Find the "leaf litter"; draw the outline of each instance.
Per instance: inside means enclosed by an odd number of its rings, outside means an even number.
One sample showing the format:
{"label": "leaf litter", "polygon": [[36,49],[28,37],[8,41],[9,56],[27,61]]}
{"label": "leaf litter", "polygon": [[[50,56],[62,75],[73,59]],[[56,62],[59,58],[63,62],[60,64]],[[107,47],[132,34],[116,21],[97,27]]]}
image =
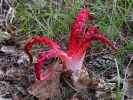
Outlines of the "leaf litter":
{"label": "leaf litter", "polygon": [[[21,99],[25,100],[29,99],[32,100],[36,100],[37,98],[40,100],[48,99],[53,100],[58,100],[61,98],[65,98],[62,100],[96,100],[97,98],[104,99],[110,98],[115,99],[116,97],[116,81],[115,83],[116,75],[116,70],[114,67],[109,68],[109,66],[114,66],[114,62],[110,63],[107,67],[111,70],[107,70],[102,76],[98,77],[99,73],[96,72],[99,70],[99,66],[105,66],[108,61],[112,58],[112,55],[102,56],[102,54],[99,55],[101,56],[95,55],[94,59],[89,59],[90,62],[86,62],[88,60],[85,60],[85,66],[87,67],[87,70],[90,76],[89,77],[89,81],[84,80],[84,81],[78,83],[88,84],[87,85],[86,90],[81,92],[75,88],[71,82],[70,78],[71,72],[62,73],[62,66],[58,63],[57,65],[53,66],[52,67],[54,71],[52,73],[48,80],[42,82],[37,80],[34,74],[34,66],[38,57],[35,56],[33,65],[31,65],[31,68],[27,71],[24,69],[28,62],[28,58],[23,51],[25,40],[20,40],[20,43],[18,43],[19,38],[18,29],[14,26],[7,24],[12,22],[12,21],[15,16],[15,12],[16,12],[7,1],[9,0],[2,0],[2,5],[4,5],[1,12],[0,19],[0,37],[2,45],[0,45],[0,99],[5,100],[17,100]],[[132,84],[133,84],[132,80],[133,76],[131,72],[132,72],[132,67],[133,65],[131,57],[130,60],[129,67],[124,65],[125,69],[123,72],[123,76],[124,74],[126,78],[120,80],[126,85],[127,85],[125,93],[127,97],[125,98],[133,98],[132,93],[133,93],[132,88]],[[120,39],[118,46],[124,47],[123,41],[121,40]],[[107,62],[105,57],[109,58]],[[89,65],[90,67],[90,65],[93,65],[90,70]],[[44,75],[47,72],[43,71]],[[107,69],[104,67],[105,71]]]}

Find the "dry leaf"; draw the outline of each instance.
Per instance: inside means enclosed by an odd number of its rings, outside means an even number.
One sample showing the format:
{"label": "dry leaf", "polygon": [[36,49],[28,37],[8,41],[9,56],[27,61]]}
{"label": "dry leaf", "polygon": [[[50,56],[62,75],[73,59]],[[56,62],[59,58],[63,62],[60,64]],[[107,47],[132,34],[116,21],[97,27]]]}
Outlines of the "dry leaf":
{"label": "dry leaf", "polygon": [[0,50],[1,51],[8,54],[11,53],[12,54],[18,52],[16,51],[14,46],[5,46],[3,45]]}
{"label": "dry leaf", "polygon": [[60,86],[60,82],[59,78],[62,72],[62,66],[58,66],[58,68],[57,66],[55,70],[54,70],[49,78],[43,81],[40,81],[38,80],[27,89],[28,93],[36,97],[40,100],[45,100],[55,95],[60,93],[59,86]]}
{"label": "dry leaf", "polygon": [[6,21],[5,15],[0,15],[0,25],[1,27],[2,23]]}
{"label": "dry leaf", "polygon": [[11,36],[8,32],[0,31],[0,41],[4,40],[8,40],[12,37]]}
{"label": "dry leaf", "polygon": [[0,42],[1,40],[4,44],[5,42],[6,44],[7,40],[11,39],[17,35],[18,33],[18,28],[12,25],[8,27],[4,24],[1,26],[0,27]]}

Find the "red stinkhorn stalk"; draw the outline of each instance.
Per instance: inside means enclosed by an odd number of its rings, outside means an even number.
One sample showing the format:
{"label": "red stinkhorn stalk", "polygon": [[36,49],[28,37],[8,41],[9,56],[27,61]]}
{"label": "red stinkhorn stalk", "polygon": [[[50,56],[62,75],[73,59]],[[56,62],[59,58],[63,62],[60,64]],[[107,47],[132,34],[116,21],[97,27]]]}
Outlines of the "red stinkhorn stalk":
{"label": "red stinkhorn stalk", "polygon": [[46,75],[42,75],[41,77],[41,73],[42,67],[45,63],[47,61],[51,58],[55,56],[59,56],[64,64],[65,64],[67,70],[71,70],[73,73],[71,74],[75,75],[77,71],[81,70],[85,54],[88,47],[89,47],[93,40],[99,40],[104,44],[108,44],[112,49],[116,51],[116,47],[107,39],[103,36],[100,35],[99,32],[98,28],[94,26],[90,27],[87,31],[85,35],[84,34],[83,36],[84,32],[85,25],[89,19],[92,20],[94,19],[94,17],[90,12],[88,9],[85,9],[81,10],[77,17],[72,26],[70,40],[69,46],[69,50],[68,51],[64,51],[60,49],[60,46],[53,41],[49,39],[44,37],[40,37],[38,36],[30,40],[25,47],[25,50],[28,55],[30,59],[30,64],[32,63],[33,59],[31,53],[29,51],[32,45],[36,43],[42,43],[50,46],[52,49],[43,53],[38,60],[36,66],[36,75],[39,80],[43,80],[47,78],[50,74],[52,70],[50,66],[48,72]]}

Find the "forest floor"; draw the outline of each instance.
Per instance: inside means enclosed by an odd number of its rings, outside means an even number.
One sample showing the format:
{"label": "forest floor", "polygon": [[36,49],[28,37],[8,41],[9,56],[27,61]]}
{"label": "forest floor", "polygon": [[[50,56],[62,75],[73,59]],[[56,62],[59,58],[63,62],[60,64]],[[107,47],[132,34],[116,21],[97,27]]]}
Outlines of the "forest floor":
{"label": "forest floor", "polygon": [[[108,0],[96,0],[92,1],[88,0],[58,0],[60,1],[52,0],[14,0],[0,0],[0,99],[3,100],[132,100],[133,98],[133,72],[132,74],[133,68],[133,0],[116,0],[112,1]],[[108,46],[103,45],[97,41],[94,41],[88,49],[86,53],[84,61],[84,65],[87,69],[89,74],[90,79],[87,82],[87,88],[82,90],[77,90],[73,85],[70,76],[69,72],[62,72],[62,64],[61,60],[57,57],[53,58],[45,64],[46,66],[51,65],[54,70],[50,77],[46,80],[42,81],[37,80],[35,73],[35,66],[40,54],[45,51],[49,50],[49,46],[38,44],[32,47],[32,53],[34,57],[32,65],[27,69],[26,68],[29,62],[29,58],[25,52],[24,48],[27,42],[31,39],[36,36],[43,36],[49,38],[53,40],[60,45],[63,50],[68,50],[69,37],[71,32],[71,27],[78,12],[84,8],[88,8],[95,16],[95,20],[87,23],[86,27],[95,26],[99,28],[101,34],[109,39],[116,47],[118,51],[115,52]],[[44,67],[44,74],[48,69]],[[82,83],[86,84],[86,82]]]}

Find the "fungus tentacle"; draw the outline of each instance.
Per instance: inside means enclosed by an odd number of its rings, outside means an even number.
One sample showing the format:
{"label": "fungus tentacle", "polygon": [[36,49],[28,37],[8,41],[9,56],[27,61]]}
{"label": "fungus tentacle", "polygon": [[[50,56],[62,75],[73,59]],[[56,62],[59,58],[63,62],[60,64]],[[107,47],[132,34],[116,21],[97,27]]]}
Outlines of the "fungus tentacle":
{"label": "fungus tentacle", "polygon": [[117,51],[116,47],[114,46],[112,42],[103,36],[102,36],[99,34],[94,34],[91,39],[93,40],[96,39],[100,40],[102,43],[106,45],[107,44],[115,51]]}
{"label": "fungus tentacle", "polygon": [[96,40],[100,40],[103,44],[107,44],[115,51],[117,51],[116,47],[114,46],[112,42],[103,36],[102,36],[99,34],[96,34],[92,35],[90,39],[84,43],[82,47],[81,48],[87,49],[90,45],[92,41],[98,39]]}
{"label": "fungus tentacle", "polygon": [[100,35],[99,30],[97,27],[93,26],[88,29],[84,37],[83,33],[84,35],[84,29],[86,22],[87,24],[88,19],[93,20],[94,18],[94,17],[91,13],[90,15],[90,10],[86,9],[82,9],[76,18],[73,25],[72,26],[70,39],[69,46],[69,50],[68,51],[64,51],[60,50],[60,46],[53,41],[47,38],[41,37],[38,36],[30,40],[25,47],[25,50],[28,55],[30,59],[30,65],[33,59],[31,54],[30,51],[29,51],[32,46],[33,45],[37,43],[42,43],[50,46],[52,49],[43,53],[38,60],[36,66],[36,75],[39,80],[44,80],[49,77],[50,73],[51,73],[52,69],[49,65],[48,70],[48,71],[46,75],[41,75],[42,68],[43,66],[46,62],[47,61],[53,57],[57,56],[61,56],[60,57],[62,61],[65,65],[67,70],[71,70],[74,74],[75,73],[79,70],[81,70],[85,54],[87,49],[93,41],[94,40],[99,40],[104,44],[108,44],[113,50],[117,51],[115,46],[107,39],[103,36]]}
{"label": "fungus tentacle", "polygon": [[[58,44],[51,40],[47,38],[38,36],[32,39],[27,43],[25,47],[25,51],[29,57],[30,59],[30,65],[33,60],[32,53],[31,55],[30,49],[32,46],[33,45],[37,43],[40,43],[48,45],[54,49],[59,48],[61,47],[58,45]],[[28,66],[27,65],[27,67],[28,67]]]}
{"label": "fungus tentacle", "polygon": [[92,35],[97,34],[99,34],[99,29],[95,26],[93,26],[89,28],[88,29],[84,38],[84,42],[85,42],[90,39]]}
{"label": "fungus tentacle", "polygon": [[69,50],[74,50],[78,48],[82,45],[83,34],[84,32],[85,24],[87,23],[88,19],[93,20],[94,18],[92,14],[89,15],[90,10],[86,9],[85,9],[81,11],[80,11],[75,20],[72,26],[71,31],[70,41],[69,46]]}
{"label": "fungus tentacle", "polygon": [[53,49],[51,50],[50,50],[46,52],[45,52],[42,54],[37,62],[36,67],[36,75],[39,80],[44,80],[48,77],[49,77],[50,74],[52,69],[51,69],[50,65],[49,68],[48,73],[46,75],[42,75],[41,77],[41,71],[43,66],[46,62],[47,61],[53,57],[58,56],[60,56],[66,58],[67,56],[67,54],[61,50],[57,49]]}

